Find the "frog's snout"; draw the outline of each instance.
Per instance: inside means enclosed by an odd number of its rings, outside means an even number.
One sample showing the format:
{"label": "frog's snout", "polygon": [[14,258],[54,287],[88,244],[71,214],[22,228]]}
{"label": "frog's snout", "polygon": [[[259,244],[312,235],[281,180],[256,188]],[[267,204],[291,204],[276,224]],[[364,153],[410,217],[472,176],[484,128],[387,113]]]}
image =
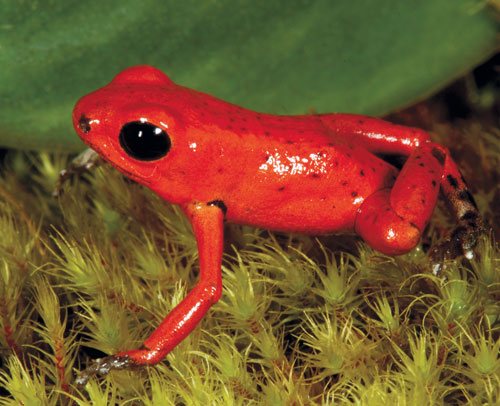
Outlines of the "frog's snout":
{"label": "frog's snout", "polygon": [[82,132],[86,134],[88,134],[89,133],[91,129],[90,122],[91,120],[82,113],[80,116],[80,118],[78,120],[77,128]]}
{"label": "frog's snout", "polygon": [[87,135],[91,133],[93,128],[98,124],[99,124],[99,120],[91,118],[88,114],[77,108],[78,104],[73,114],[73,124],[76,131],[79,136],[85,141]]}
{"label": "frog's snout", "polygon": [[100,115],[98,110],[89,105],[88,100],[86,95],[77,102],[74,108],[73,113],[73,124],[76,131],[79,136],[85,141],[88,135],[95,133],[96,126],[100,124]]}
{"label": "frog's snout", "polygon": [[88,114],[85,113],[82,107],[82,102],[83,98],[76,103],[74,108],[72,116],[73,122],[74,127],[78,135],[81,137],[86,134],[88,134],[91,130],[91,120]]}

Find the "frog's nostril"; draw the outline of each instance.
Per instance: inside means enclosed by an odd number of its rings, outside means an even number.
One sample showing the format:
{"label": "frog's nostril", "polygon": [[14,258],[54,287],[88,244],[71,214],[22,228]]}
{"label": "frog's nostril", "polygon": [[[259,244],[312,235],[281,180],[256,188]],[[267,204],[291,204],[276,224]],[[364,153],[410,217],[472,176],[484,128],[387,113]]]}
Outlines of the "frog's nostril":
{"label": "frog's nostril", "polygon": [[90,119],[83,114],[82,114],[79,119],[78,124],[79,129],[86,134],[90,132],[91,129],[90,124]]}

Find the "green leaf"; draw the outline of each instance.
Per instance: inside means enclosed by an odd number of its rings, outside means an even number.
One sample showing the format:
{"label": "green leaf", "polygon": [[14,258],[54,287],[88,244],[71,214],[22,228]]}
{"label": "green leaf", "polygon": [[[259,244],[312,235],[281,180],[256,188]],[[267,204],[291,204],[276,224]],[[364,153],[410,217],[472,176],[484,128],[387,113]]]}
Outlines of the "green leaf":
{"label": "green leaf", "polygon": [[175,81],[255,110],[284,114],[337,111],[363,113],[375,115],[412,102],[429,94],[475,66],[495,50],[499,24],[479,0],[330,0],[308,1],[230,0],[138,1],[66,0],[0,1],[0,145],[24,149],[79,150],[83,147],[71,126],[71,109],[79,97],[107,83],[122,69],[136,64],[149,64],[161,68]]}

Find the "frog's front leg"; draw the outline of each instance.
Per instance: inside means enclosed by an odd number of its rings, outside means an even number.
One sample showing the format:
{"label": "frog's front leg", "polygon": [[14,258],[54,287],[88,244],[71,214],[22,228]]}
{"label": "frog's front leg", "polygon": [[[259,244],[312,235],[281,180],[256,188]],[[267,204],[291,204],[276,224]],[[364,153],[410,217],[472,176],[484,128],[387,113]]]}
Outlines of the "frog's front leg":
{"label": "frog's front leg", "polygon": [[221,265],[223,246],[223,223],[225,207],[222,202],[216,201],[209,203],[195,203],[184,206],[184,210],[190,219],[197,242],[199,252],[200,274],[198,283],[182,302],[169,313],[158,327],[139,349],[123,352],[97,360],[94,365],[82,372],[77,381],[78,385],[84,385],[90,375],[107,373],[111,369],[121,369],[153,364],[160,361],[196,327],[211,306],[220,298],[222,290]]}
{"label": "frog's front leg", "polygon": [[418,242],[423,231],[433,212],[440,186],[445,198],[449,201],[458,220],[458,225],[452,234],[450,244],[446,245],[444,255],[452,257],[463,253],[470,259],[473,255],[472,250],[482,229],[479,212],[465,183],[447,149],[437,144],[425,141],[412,152],[391,189],[383,189],[368,197],[359,208],[355,223],[355,230],[374,248],[384,253],[392,255],[402,254],[412,249]]}

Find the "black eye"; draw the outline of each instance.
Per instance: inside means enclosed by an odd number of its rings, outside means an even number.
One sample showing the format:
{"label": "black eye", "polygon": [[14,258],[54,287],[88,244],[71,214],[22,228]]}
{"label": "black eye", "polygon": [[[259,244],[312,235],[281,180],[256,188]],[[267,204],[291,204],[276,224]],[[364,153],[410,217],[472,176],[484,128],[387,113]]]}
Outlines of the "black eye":
{"label": "black eye", "polygon": [[158,159],[164,156],[168,153],[171,144],[169,136],[165,131],[158,127],[149,123],[137,122],[129,122],[122,127],[119,136],[120,145],[129,156],[138,160],[145,161],[150,161]]}

